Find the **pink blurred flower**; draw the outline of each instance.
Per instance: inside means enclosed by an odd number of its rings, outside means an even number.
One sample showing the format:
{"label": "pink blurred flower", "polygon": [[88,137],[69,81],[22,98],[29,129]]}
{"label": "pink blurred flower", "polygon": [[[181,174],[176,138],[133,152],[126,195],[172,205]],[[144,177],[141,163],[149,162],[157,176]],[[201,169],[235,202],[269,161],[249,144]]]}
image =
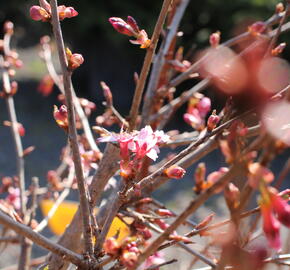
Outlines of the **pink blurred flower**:
{"label": "pink blurred flower", "polygon": [[271,192],[271,201],[273,209],[275,212],[277,216],[277,218],[281,223],[289,228],[290,228],[290,205],[282,198],[277,194],[273,192]]}
{"label": "pink blurred flower", "polygon": [[[165,261],[163,257],[163,254],[159,252],[157,252],[147,258],[144,265],[144,269],[146,269],[150,267],[150,266],[157,265],[164,263]],[[158,270],[158,268],[155,269]]]}
{"label": "pink blurred flower", "polygon": [[249,164],[248,168],[249,172],[248,177],[248,182],[251,187],[255,189],[259,187],[260,181],[264,181],[264,183],[270,183],[274,180],[274,176],[272,172],[267,168],[256,162],[257,163],[253,163]]}
{"label": "pink blurred flower", "polygon": [[281,248],[280,229],[280,223],[275,217],[272,211],[272,209],[271,205],[262,204],[261,207],[261,212],[263,219],[263,230],[268,241],[270,246],[276,250],[280,250]]}
{"label": "pink blurred flower", "polygon": [[8,189],[8,193],[9,193],[7,197],[6,196],[6,201],[10,204],[17,210],[19,210],[21,206],[20,197],[20,190],[19,188],[15,188],[11,186]]}

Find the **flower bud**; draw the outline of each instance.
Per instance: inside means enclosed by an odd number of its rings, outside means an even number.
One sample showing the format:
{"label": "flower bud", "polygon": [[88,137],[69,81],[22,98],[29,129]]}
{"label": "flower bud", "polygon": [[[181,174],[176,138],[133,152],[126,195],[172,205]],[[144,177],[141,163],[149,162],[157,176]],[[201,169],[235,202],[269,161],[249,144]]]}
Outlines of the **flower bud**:
{"label": "flower bud", "polygon": [[6,21],[4,24],[3,31],[4,29],[4,33],[6,33],[10,35],[12,35],[14,31],[14,24],[10,21]]}
{"label": "flower bud", "polygon": [[127,19],[127,24],[129,24],[132,28],[134,31],[138,33],[140,31],[138,25],[136,21],[132,16],[128,16]]}
{"label": "flower bud", "polygon": [[205,182],[206,168],[205,163],[199,163],[197,166],[197,167],[194,174],[195,181],[195,185],[193,189],[196,194],[200,194],[203,190],[205,186]]}
{"label": "flower bud", "polygon": [[212,131],[217,125],[220,120],[220,118],[217,114],[216,116],[216,111],[214,110],[210,116],[209,116],[207,124],[208,131]]}
{"label": "flower bud", "polygon": [[84,60],[83,56],[81,54],[75,53],[73,55],[69,48],[66,49],[66,54],[68,62],[68,69],[73,70],[77,68],[82,64],[83,64]]}
{"label": "flower bud", "polygon": [[166,230],[169,226],[169,224],[165,223],[164,220],[159,219],[155,219],[154,222],[156,224],[163,230]]}
{"label": "flower bud", "polygon": [[183,177],[186,172],[186,171],[182,168],[178,166],[174,165],[164,170],[164,174],[168,177],[170,178],[179,179]]}
{"label": "flower bud", "polygon": [[40,82],[37,89],[39,93],[40,93],[45,97],[51,94],[53,90],[54,82],[50,75],[45,75]]}
{"label": "flower bud", "polygon": [[121,18],[115,17],[111,17],[110,19],[109,17],[109,21],[116,31],[117,31],[122,34],[129,36],[135,36],[137,34],[132,27],[123,20]]}
{"label": "flower bud", "polygon": [[266,30],[267,27],[265,23],[261,21],[258,21],[252,24],[252,25],[248,27],[248,32],[254,36],[256,36],[262,33]]}
{"label": "flower bud", "polygon": [[18,89],[18,83],[16,81],[12,81],[11,84],[11,93],[9,94],[14,95],[17,93]]}
{"label": "flower bud", "polygon": [[284,7],[283,2],[282,4],[281,2],[276,5],[275,13],[278,14],[284,11],[285,10]]}
{"label": "flower bud", "polygon": [[189,238],[184,236],[173,234],[172,233],[169,237],[169,239],[174,241],[186,243],[186,244],[193,243],[193,241]]}
{"label": "flower bud", "polygon": [[[24,126],[20,123],[17,123],[17,130],[20,136],[23,137],[25,134],[25,130]],[[3,125],[8,127],[12,127],[12,123],[9,121],[5,121],[4,120]]]}
{"label": "flower bud", "polygon": [[240,196],[240,192],[238,188],[232,183],[229,183],[227,187],[224,190],[224,196],[227,204],[229,208],[230,209],[232,210],[237,208],[239,204]]}
{"label": "flower bud", "polygon": [[56,105],[54,105],[54,110],[53,115],[55,119],[55,120],[60,127],[67,131],[68,129],[68,116],[67,107],[64,105],[63,105],[58,109]]}
{"label": "flower bud", "polygon": [[203,219],[195,228],[195,230],[199,230],[202,229],[208,225],[212,220],[214,216],[214,214],[210,214],[210,215]]}
{"label": "flower bud", "polygon": [[134,252],[132,252],[124,251],[121,256],[120,259],[121,262],[125,267],[130,268],[134,267],[135,263],[136,264],[138,257],[136,253]]}
{"label": "flower bud", "polygon": [[286,47],[286,43],[281,43],[273,49],[272,50],[271,52],[272,56],[277,56],[281,54],[285,48]]}
{"label": "flower bud", "polygon": [[31,146],[27,147],[27,148],[23,150],[23,157],[28,155],[34,151],[35,150],[35,146]]}
{"label": "flower bud", "polygon": [[256,162],[257,163],[253,163],[249,164],[248,168],[249,172],[248,177],[248,182],[251,187],[255,189],[259,187],[260,181],[264,181],[265,183],[269,183],[273,181],[274,180],[274,176],[272,172],[267,168]]}
{"label": "flower bud", "polygon": [[109,87],[105,82],[101,81],[100,83],[103,90],[103,93],[106,100],[107,106],[109,106],[109,107],[113,105],[113,99],[111,91]]}
{"label": "flower bud", "polygon": [[42,20],[40,21],[46,22],[50,20],[51,16],[45,9],[39,6],[38,6],[35,5],[30,8],[30,16],[33,20],[38,21]]}
{"label": "flower bud", "polygon": [[160,216],[164,216],[171,217],[175,216],[170,210],[166,209],[158,209],[154,212]]}
{"label": "flower bud", "polygon": [[119,251],[121,247],[117,240],[115,238],[111,237],[107,239],[106,239],[103,245],[103,248],[106,253],[107,254],[112,256],[116,255]]}
{"label": "flower bud", "polygon": [[210,42],[211,47],[216,48],[220,43],[220,34],[222,34],[218,31],[216,32],[211,34],[209,40],[209,44]]}
{"label": "flower bud", "polygon": [[72,7],[67,7],[63,5],[59,6],[58,7],[57,9],[58,11],[59,20],[61,21],[64,20],[66,18],[70,18],[74,17],[78,15],[78,12]]}

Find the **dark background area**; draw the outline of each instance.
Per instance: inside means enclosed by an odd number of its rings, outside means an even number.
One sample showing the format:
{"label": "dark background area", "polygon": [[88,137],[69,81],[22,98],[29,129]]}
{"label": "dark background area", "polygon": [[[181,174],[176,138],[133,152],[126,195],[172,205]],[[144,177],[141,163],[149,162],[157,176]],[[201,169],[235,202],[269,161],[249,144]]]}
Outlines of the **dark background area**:
{"label": "dark background area", "polygon": [[[95,117],[103,111],[102,101],[104,100],[99,82],[104,81],[110,86],[113,93],[115,106],[124,115],[128,114],[134,89],[133,73],[140,70],[146,52],[129,43],[127,37],[117,33],[108,22],[108,18],[114,16],[125,18],[129,14],[136,19],[140,27],[146,29],[147,33],[151,36],[162,2],[161,0],[105,0],[71,0],[58,2],[73,7],[80,13],[76,18],[63,20],[62,25],[65,42],[73,51],[80,53],[84,56],[85,62],[73,75],[74,85],[78,95],[89,99],[96,103],[97,110],[90,119],[93,125]],[[56,168],[59,163],[59,154],[66,140],[65,134],[56,125],[53,119],[52,112],[53,104],[57,104],[57,91],[47,98],[42,97],[36,90],[39,82],[39,76],[18,76],[19,91],[15,97],[18,120],[26,127],[26,134],[23,140],[24,148],[32,145],[36,145],[36,150],[26,158],[26,177],[29,181],[33,175],[40,177],[42,185],[45,185],[45,177],[48,170]],[[208,45],[209,34],[217,30],[222,32],[222,42],[246,29],[252,22],[269,18],[273,14],[277,0],[192,0],[188,7],[180,27],[184,34],[179,42],[185,47],[185,52],[192,47],[197,50]],[[35,22],[29,18],[29,8],[33,5],[38,5],[38,1],[0,0],[0,25],[7,20],[13,21],[15,25],[15,35],[12,41],[12,46],[25,53],[28,49],[32,58],[38,59],[38,43],[41,36],[46,35],[51,35],[51,29],[49,23]],[[15,174],[15,165],[13,145],[9,128],[3,127],[2,123],[7,117],[5,102],[0,99],[0,177]],[[210,172],[217,169],[224,164],[223,156],[216,150],[206,160]],[[176,183],[173,181],[159,191],[158,196],[165,200],[177,192]],[[170,127],[181,130],[191,130],[184,123],[181,110],[171,122]],[[186,179],[179,185],[180,189],[187,190],[194,184],[192,176],[195,166],[188,170]],[[277,159],[273,164],[275,174],[279,173],[289,152]],[[208,96],[217,98],[216,106],[220,106],[221,98],[216,96],[211,88],[205,92]],[[181,86],[180,91],[192,86],[195,81],[191,81]],[[23,69],[33,69],[29,58],[26,66],[25,60]],[[288,34],[282,35],[281,40],[290,41]],[[289,48],[284,52],[284,57],[289,59]]]}

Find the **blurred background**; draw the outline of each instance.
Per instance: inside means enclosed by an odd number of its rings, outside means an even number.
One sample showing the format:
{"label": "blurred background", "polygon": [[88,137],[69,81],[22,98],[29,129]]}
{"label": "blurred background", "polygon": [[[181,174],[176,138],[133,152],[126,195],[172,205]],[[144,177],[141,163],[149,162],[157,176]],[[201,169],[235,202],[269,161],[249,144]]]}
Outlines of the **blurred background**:
{"label": "blurred background", "polygon": [[[74,52],[80,53],[84,56],[85,62],[73,75],[73,81],[78,96],[84,97],[96,103],[97,109],[93,114],[90,120],[93,125],[96,116],[101,114],[104,110],[102,103],[104,99],[99,83],[103,80],[110,86],[114,96],[114,103],[116,107],[124,116],[128,114],[134,89],[133,72],[140,71],[146,51],[129,43],[127,37],[117,33],[108,22],[108,18],[113,16],[125,18],[129,15],[135,17],[141,29],[145,29],[150,37],[162,4],[162,0],[110,0],[84,0],[80,1],[72,0],[64,0],[58,2],[67,6],[72,6],[79,12],[79,16],[72,19],[67,19],[62,22],[62,26],[66,45]],[[37,90],[39,82],[47,73],[45,65],[39,57],[39,39],[45,35],[51,35],[51,29],[49,23],[35,22],[29,18],[29,8],[33,5],[38,5],[38,1],[0,0],[0,25],[9,20],[13,22],[15,27],[15,34],[12,41],[12,48],[16,48],[24,64],[23,68],[17,71],[16,79],[19,84],[19,90],[15,98],[18,121],[22,123],[27,131],[23,139],[24,148],[32,145],[36,147],[35,151],[26,158],[26,178],[29,182],[32,176],[39,176],[42,185],[46,185],[46,174],[48,170],[55,169],[59,163],[60,152],[66,141],[65,133],[55,124],[52,113],[54,103],[58,105],[57,97],[59,91],[55,90],[49,97],[43,97]],[[247,26],[256,21],[268,19],[274,12],[275,6],[279,1],[272,0],[191,0],[180,26],[183,36],[179,39],[180,45],[184,46],[185,52],[190,49],[196,50],[207,47],[210,33],[220,30],[222,42],[239,33],[247,30]],[[10,129],[2,125],[3,121],[8,119],[5,103],[1,98],[0,103],[0,178],[4,176],[12,176],[16,172],[13,145]],[[171,200],[175,196],[175,203],[182,207],[187,201],[180,201],[179,196],[180,192],[187,193],[190,199],[192,192],[193,180],[192,176],[195,166],[191,167],[188,171],[185,179],[177,186],[175,181],[167,185],[156,195],[164,201]],[[216,150],[205,159],[210,172],[217,169],[224,164],[224,157]],[[182,115],[185,109],[185,105],[166,129],[192,130],[183,121]],[[277,174],[283,166],[289,152],[278,158],[273,164],[274,172]],[[216,98],[215,105],[220,106],[223,99],[215,96],[212,90],[207,88],[206,93],[209,97]],[[181,85],[179,92],[192,86],[196,82],[191,81]],[[283,42],[290,41],[289,35],[285,34],[280,37]],[[289,48],[284,51],[284,58],[289,59],[290,54]],[[54,62],[58,68],[58,61],[55,55]],[[4,35],[0,26],[0,37]]]}

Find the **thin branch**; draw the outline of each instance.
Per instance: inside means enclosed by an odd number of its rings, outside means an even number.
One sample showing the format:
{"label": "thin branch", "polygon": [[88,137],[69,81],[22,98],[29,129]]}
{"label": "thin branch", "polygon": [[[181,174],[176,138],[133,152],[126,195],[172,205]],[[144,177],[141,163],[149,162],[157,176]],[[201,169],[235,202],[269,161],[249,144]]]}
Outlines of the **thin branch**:
{"label": "thin branch", "polygon": [[146,81],[149,71],[154,55],[159,37],[168,11],[170,5],[172,1],[173,0],[164,0],[158,19],[156,24],[154,30],[149,48],[147,50],[142,69],[136,87],[130,112],[129,126],[131,131],[135,128],[136,122],[141,101]]}
{"label": "thin branch", "polygon": [[[11,129],[16,155],[17,177],[19,182],[20,198],[20,212],[21,216],[25,221],[26,215],[26,209],[25,194],[24,196],[25,190],[25,172],[23,152],[23,148],[21,138],[18,129],[18,124],[14,102],[13,96],[8,94],[5,100],[6,102],[10,123],[11,121]],[[27,266],[26,261],[28,249],[27,248],[27,244],[25,238],[21,238],[21,249],[18,267],[19,270],[24,270]],[[3,84],[4,92],[11,93],[11,87],[10,80],[7,68],[4,67],[4,60],[1,55],[1,63]],[[3,47],[4,57],[8,57],[11,53],[10,48],[10,42],[12,34],[8,31],[4,36],[3,43]]]}
{"label": "thin branch", "polygon": [[140,264],[144,262],[146,258],[147,258],[158,249],[162,242],[168,239],[169,235],[175,230],[199,207],[211,196],[215,193],[215,190],[222,187],[230,181],[238,172],[238,165],[233,165],[226,174],[225,174],[212,186],[206,190],[189,204],[186,208],[176,219],[158,238],[154,240],[146,250],[139,256],[138,261],[133,269],[135,270]]}
{"label": "thin branch", "polygon": [[[94,138],[87,118],[76,94],[73,85],[71,85],[71,89],[73,98],[73,103],[77,114],[81,122],[84,133],[92,150],[99,151],[99,150],[98,146],[97,146]],[[61,93],[64,94],[64,87],[63,83],[60,79],[59,75],[56,73],[51,57],[51,48],[48,42],[44,41],[42,44],[43,59],[46,65],[49,74],[58,88]]]}
{"label": "thin branch", "polygon": [[160,267],[174,263],[178,261],[177,259],[173,259],[156,265],[153,265],[145,269],[146,270],[154,270],[159,268]]}
{"label": "thin branch", "polygon": [[142,122],[141,126],[147,125],[149,121],[149,117],[151,114],[151,108],[154,103],[153,100],[156,93],[155,91],[157,87],[160,76],[162,70],[166,60],[165,58],[169,50],[173,40],[176,36],[177,31],[181,20],[188,4],[190,0],[182,0],[178,5],[171,23],[169,27],[169,30],[164,41],[164,46],[161,47],[155,59],[149,81],[144,100],[144,104],[142,110]]}
{"label": "thin branch", "polygon": [[89,256],[93,254],[92,229],[91,224],[89,202],[88,204],[87,192],[81,161],[78,143],[76,127],[75,122],[75,115],[73,101],[73,95],[71,87],[71,73],[67,67],[67,62],[62,34],[60,25],[59,20],[57,8],[57,0],[51,0],[52,22],[53,30],[57,45],[58,53],[63,75],[63,82],[66,101],[68,111],[69,133],[69,139],[72,150],[73,159],[74,163],[77,181],[80,198],[80,204],[82,216],[83,224],[83,231],[85,243],[85,250]]}
{"label": "thin branch", "polygon": [[271,41],[269,45],[266,53],[265,56],[266,57],[270,55],[271,55],[271,51],[274,47],[277,41],[279,36],[281,33],[282,26],[285,22],[288,15],[289,5],[288,1],[287,3],[286,1],[286,7],[283,15],[280,20],[278,28],[277,27],[276,32]]}
{"label": "thin branch", "polygon": [[114,218],[117,214],[119,210],[123,203],[123,197],[122,199],[121,194],[122,190],[127,186],[122,178],[122,182],[118,185],[117,190],[118,190],[116,195],[115,193],[115,199],[109,204],[110,208],[106,211],[104,218],[104,223],[103,223],[101,228],[101,232],[97,240],[97,242],[95,248],[95,252],[98,254],[101,250],[106,237]]}
{"label": "thin branch", "polygon": [[[99,167],[96,173],[93,178],[91,185],[89,186],[91,202],[90,203],[92,209],[99,201],[105,187],[109,180],[116,172],[119,168],[118,159],[119,161],[119,149],[112,144],[107,144],[104,153],[103,157],[100,162]],[[82,224],[80,209],[78,209],[72,221],[66,229],[65,233],[62,236],[58,242],[62,246],[69,248],[74,251],[80,250],[81,246],[79,243],[81,238]],[[48,259],[50,265],[54,270],[55,268],[59,269],[63,263],[60,257],[58,257],[53,254],[50,255]],[[101,224],[98,213],[98,218],[97,220],[98,224]],[[64,269],[66,265],[62,268]]]}
{"label": "thin branch", "polygon": [[[175,87],[176,86],[185,80],[189,78],[191,74],[195,72],[199,69],[202,62],[207,59],[208,55],[207,53],[205,56],[204,56],[192,65],[187,71],[182,73],[171,81],[169,83],[166,87],[167,88]],[[225,46],[230,47],[235,45],[240,42],[248,39],[251,35],[249,32],[245,32],[221,44],[221,46]],[[284,13],[280,14],[276,14],[270,18],[266,21],[265,22],[267,26],[271,26],[277,22],[279,22]],[[270,38],[276,34],[276,30],[269,32],[269,34]],[[288,30],[282,28],[282,32]],[[287,28],[288,26],[287,27],[288,24],[283,25]]]}
{"label": "thin branch", "polygon": [[17,233],[24,237],[28,238],[38,245],[53,252],[57,254],[63,258],[63,260],[68,260],[76,265],[81,266],[86,266],[81,255],[75,253],[59,245],[54,243],[50,240],[43,236],[35,232],[31,229],[28,227],[13,220],[8,216],[1,212],[0,213],[0,223],[4,226],[8,227],[8,228],[13,230]]}

